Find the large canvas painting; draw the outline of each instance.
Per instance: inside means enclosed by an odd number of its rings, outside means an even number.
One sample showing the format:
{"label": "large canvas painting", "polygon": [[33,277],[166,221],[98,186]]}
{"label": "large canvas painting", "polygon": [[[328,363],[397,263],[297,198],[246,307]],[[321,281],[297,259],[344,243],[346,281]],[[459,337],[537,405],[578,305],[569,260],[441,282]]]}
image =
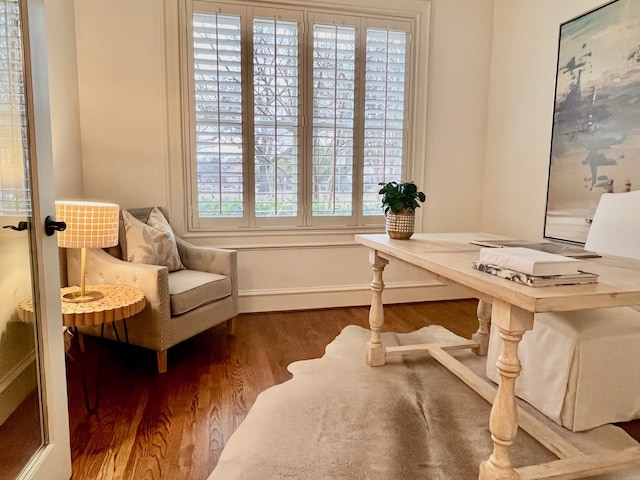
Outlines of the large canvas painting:
{"label": "large canvas painting", "polygon": [[640,0],[617,0],[560,25],[559,47],[545,227],[544,237],[580,243],[585,242],[593,214],[602,193],[640,189]]}

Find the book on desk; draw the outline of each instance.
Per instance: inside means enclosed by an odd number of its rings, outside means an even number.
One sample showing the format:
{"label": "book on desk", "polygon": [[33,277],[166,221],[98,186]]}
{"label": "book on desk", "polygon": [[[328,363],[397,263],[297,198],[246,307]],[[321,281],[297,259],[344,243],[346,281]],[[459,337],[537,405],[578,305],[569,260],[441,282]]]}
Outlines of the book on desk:
{"label": "book on desk", "polygon": [[535,276],[550,275],[576,274],[580,271],[585,269],[587,260],[582,260],[527,248],[519,247],[489,248],[485,247],[480,249],[479,261],[500,266],[512,270]]}
{"label": "book on desk", "polygon": [[535,287],[584,284],[596,283],[598,278],[597,274],[587,272],[587,261],[520,247],[507,247],[499,249],[489,248],[481,248],[479,260],[473,263],[473,268],[484,272],[525,285]]}
{"label": "book on desk", "polygon": [[475,261],[472,265],[474,269],[497,276],[498,277],[510,280],[523,285],[534,287],[559,286],[566,285],[579,285],[597,283],[598,279],[598,274],[583,271],[573,274],[553,275],[535,276],[509,269],[485,262]]}

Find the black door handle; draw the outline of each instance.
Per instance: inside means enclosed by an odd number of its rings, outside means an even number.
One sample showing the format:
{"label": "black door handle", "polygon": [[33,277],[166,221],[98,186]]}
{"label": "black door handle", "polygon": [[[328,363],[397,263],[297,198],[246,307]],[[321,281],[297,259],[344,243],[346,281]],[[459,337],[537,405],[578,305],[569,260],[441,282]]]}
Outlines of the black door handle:
{"label": "black door handle", "polygon": [[11,225],[5,225],[1,228],[9,228],[16,231],[20,231],[27,230],[29,227],[29,223],[26,221],[20,221],[17,226]]}
{"label": "black door handle", "polygon": [[66,228],[66,223],[63,221],[58,222],[54,220],[54,218],[48,215],[45,220],[45,232],[48,236],[52,236],[56,231],[64,231]]}

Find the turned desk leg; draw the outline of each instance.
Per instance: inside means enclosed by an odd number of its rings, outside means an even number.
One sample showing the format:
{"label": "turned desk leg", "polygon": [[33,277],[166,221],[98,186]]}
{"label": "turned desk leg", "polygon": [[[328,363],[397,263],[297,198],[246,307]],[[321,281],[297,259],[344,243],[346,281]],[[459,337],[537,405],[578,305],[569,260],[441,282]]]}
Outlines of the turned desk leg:
{"label": "turned desk leg", "polygon": [[489,340],[491,317],[491,312],[492,308],[491,303],[481,300],[478,301],[477,314],[479,325],[477,332],[472,335],[472,340],[478,343],[478,347],[473,348],[472,350],[476,355],[483,356],[487,356]]}
{"label": "turned desk leg", "polygon": [[372,302],[369,314],[369,323],[371,331],[371,338],[367,344],[367,364],[370,366],[380,366],[385,365],[385,348],[381,340],[380,333],[384,323],[384,315],[382,297],[382,293],[384,289],[383,272],[385,267],[390,261],[379,256],[375,250],[370,250],[369,257],[373,272],[373,280],[371,284],[372,296]]}
{"label": "turned desk leg", "polygon": [[533,314],[520,309],[502,301],[495,301],[493,305],[493,325],[498,327],[502,345],[501,353],[496,363],[501,379],[496,397],[491,410],[490,421],[491,437],[494,443],[494,448],[490,458],[480,464],[479,480],[519,480],[519,475],[514,470],[510,460],[510,448],[517,435],[518,427],[518,420],[515,393],[515,382],[521,371],[521,367],[517,351],[519,343],[525,331],[533,328]]}

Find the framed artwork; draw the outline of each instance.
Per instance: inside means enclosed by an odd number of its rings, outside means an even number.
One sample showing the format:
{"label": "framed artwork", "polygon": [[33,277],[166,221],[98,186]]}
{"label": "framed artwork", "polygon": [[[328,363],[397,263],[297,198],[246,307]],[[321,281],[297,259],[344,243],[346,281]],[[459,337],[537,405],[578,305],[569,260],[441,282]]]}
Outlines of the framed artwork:
{"label": "framed artwork", "polygon": [[616,0],[564,23],[560,27],[552,137],[551,144],[544,237],[584,244],[600,196],[606,192],[620,192],[640,189],[640,0]]}

